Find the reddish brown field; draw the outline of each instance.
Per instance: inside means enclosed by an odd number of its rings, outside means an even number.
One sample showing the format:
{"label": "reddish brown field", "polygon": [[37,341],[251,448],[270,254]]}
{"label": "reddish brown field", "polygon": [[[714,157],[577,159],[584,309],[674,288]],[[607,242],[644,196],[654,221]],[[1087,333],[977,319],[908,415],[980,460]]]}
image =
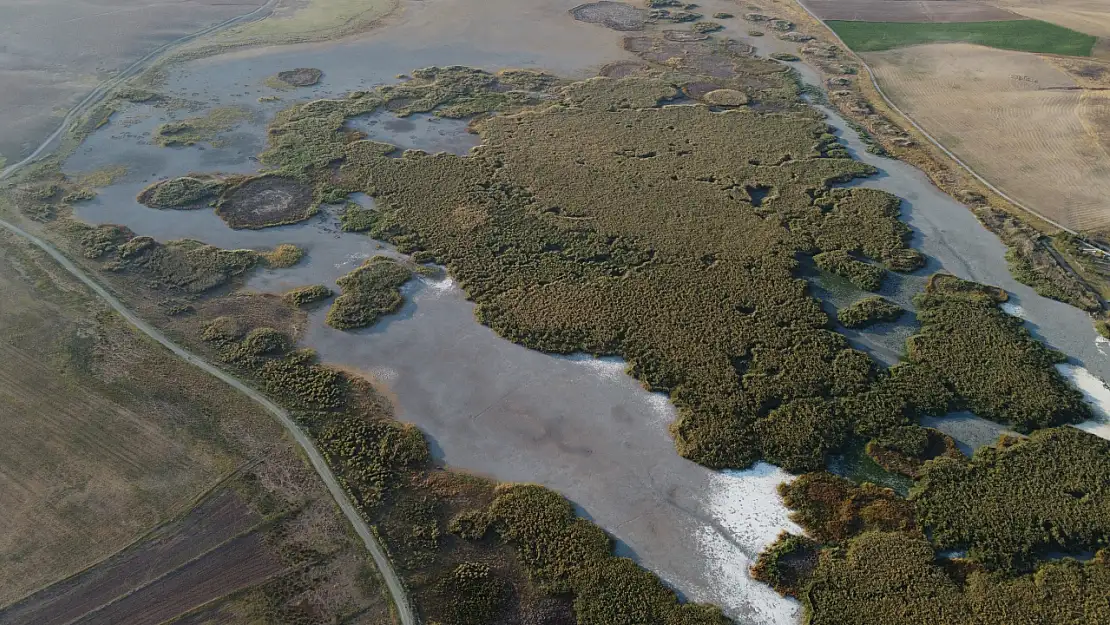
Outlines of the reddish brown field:
{"label": "reddish brown field", "polygon": [[798,0],[822,19],[831,20],[851,20],[881,22],[962,22],[1015,20],[1025,18],[1009,11],[972,0]]}
{"label": "reddish brown field", "polygon": [[61,625],[67,623],[157,623],[256,582],[282,568],[278,559],[264,550],[258,533],[242,534],[263,520],[231,489],[217,492],[182,519],[160,527],[138,543],[81,573],[35,593],[0,613],[0,625]]}

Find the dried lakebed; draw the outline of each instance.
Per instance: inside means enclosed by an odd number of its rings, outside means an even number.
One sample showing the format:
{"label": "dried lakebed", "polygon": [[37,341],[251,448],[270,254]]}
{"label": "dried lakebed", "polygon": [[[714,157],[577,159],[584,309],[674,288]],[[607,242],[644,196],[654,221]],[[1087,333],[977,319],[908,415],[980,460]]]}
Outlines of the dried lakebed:
{"label": "dried lakebed", "polygon": [[[473,321],[473,307],[450,280],[421,280],[406,288],[406,307],[369,329],[350,335],[323,326],[323,311],[313,314],[304,342],[319,351],[324,361],[362,370],[376,377],[396,399],[398,418],[422,427],[445,462],[457,467],[490,474],[502,480],[536,481],[557,489],[625,544],[637,558],[693,600],[717,602],[742,622],[794,622],[796,606],[746,577],[749,561],[782,529],[792,529],[773,487],[787,475],[765,464],[736,473],[714,473],[677,456],[665,427],[675,416],[666,398],[645,392],[624,373],[620,361],[550,357],[507,342]],[[225,147],[160,148],[144,143],[144,129],[161,123],[161,111],[153,109],[122,131],[118,122],[94,134],[66,166],[70,172],[85,172],[116,163],[126,165],[131,173],[79,208],[78,217],[94,223],[119,223],[157,239],[196,238],[221,247],[269,248],[281,242],[305,247],[308,257],[294,268],[256,273],[249,286],[277,292],[305,284],[332,283],[367,257],[392,250],[363,236],[340,233],[329,210],[303,224],[256,231],[232,231],[209,210],[157,211],[138,205],[133,197],[147,183],[196,171],[252,172],[262,128],[245,123],[231,134]],[[1099,375],[1107,376],[1085,314],[1039,297],[1010,278],[999,242],[979,225],[969,211],[934,189],[920,172],[899,163],[866,155],[853,132],[843,136],[858,157],[879,167],[884,173],[859,184],[888,190],[905,199],[902,215],[917,233],[913,244],[932,258],[931,271],[942,267],[960,276],[1002,286],[1016,295],[1038,335]],[[528,65],[527,59],[446,46],[415,59],[404,50],[378,49],[373,68],[359,62],[353,85],[335,78],[343,73],[319,58],[305,59],[303,53],[251,58],[258,76],[307,63],[326,71],[317,96],[389,81],[393,75],[427,64]],[[167,89],[185,96],[222,93],[212,82],[239,75],[214,59],[172,74]],[[428,120],[410,119],[415,128],[393,129],[383,119],[378,139],[412,148],[411,137],[421,138],[425,150],[469,148],[452,137],[420,129]],[[224,91],[241,93],[230,99],[270,113],[286,104],[258,103],[247,82]],[[904,291],[891,294],[897,301],[921,283],[904,279]]]}

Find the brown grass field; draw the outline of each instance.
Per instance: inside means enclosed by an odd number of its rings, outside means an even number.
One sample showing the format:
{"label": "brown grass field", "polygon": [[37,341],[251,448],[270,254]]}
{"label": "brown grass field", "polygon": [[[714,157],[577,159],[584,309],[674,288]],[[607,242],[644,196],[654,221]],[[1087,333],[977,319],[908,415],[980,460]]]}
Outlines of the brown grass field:
{"label": "brown grass field", "polygon": [[[0,473],[0,625],[67,623],[159,623],[200,610],[214,614],[203,622],[256,623],[259,606],[289,605],[310,611],[321,622],[387,622],[388,605],[373,580],[364,548],[351,534],[319,480],[277,423],[246,398],[138,335],[42,253],[3,231],[0,239]],[[307,564],[295,554],[312,552],[319,557]],[[230,475],[235,477],[209,495],[204,494]],[[289,576],[304,578],[290,587]]]}
{"label": "brown grass field", "polygon": [[882,22],[954,22],[997,21],[1023,19],[1021,15],[975,0],[801,0],[804,4],[820,17],[827,20],[852,20]]}
{"label": "brown grass field", "polygon": [[966,44],[930,44],[863,55],[890,98],[926,130],[987,179],[1026,204],[1073,229],[1090,231],[1110,229],[1110,155],[1104,142],[1110,130],[1110,100],[1106,92],[1082,88],[1074,76],[1042,57],[1034,54],[998,50]]}
{"label": "brown grass field", "polygon": [[1023,16],[1057,24],[1081,32],[1100,37],[1110,38],[1110,3],[1105,0],[987,0],[989,4],[1011,11]]}

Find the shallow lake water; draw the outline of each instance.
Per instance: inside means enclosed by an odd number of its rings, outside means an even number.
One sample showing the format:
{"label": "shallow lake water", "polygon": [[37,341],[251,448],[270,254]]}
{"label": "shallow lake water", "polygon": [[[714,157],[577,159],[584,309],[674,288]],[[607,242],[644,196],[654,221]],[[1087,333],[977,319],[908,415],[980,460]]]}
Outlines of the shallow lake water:
{"label": "shallow lake water", "polygon": [[[795,530],[774,489],[790,476],[766,463],[739,472],[713,472],[678,457],[666,429],[676,414],[666,397],[646,392],[626,374],[620,360],[551,356],[507,342],[473,320],[473,305],[451,279],[419,278],[405,287],[406,302],[401,311],[360,332],[338,332],[323,324],[324,309],[314,312],[302,340],[328,362],[371,375],[395,405],[398,417],[424,429],[437,456],[448,464],[508,481],[538,482],[558,490],[618,539],[621,549],[661,576],[688,599],[718,603],[740,623],[784,624],[798,621],[798,604],[749,579],[747,570],[755,555],[785,529]],[[161,240],[194,238],[222,247],[268,248],[290,242],[307,250],[305,261],[290,269],[256,271],[247,286],[274,293],[305,284],[329,283],[375,254],[397,255],[388,245],[337,229],[336,207],[324,207],[318,215],[300,224],[256,231],[229,229],[211,210],[161,211],[140,206],[133,198],[149,182],[193,172],[255,172],[266,118],[293,101],[338,95],[391,81],[419,66],[460,64],[487,68],[540,67],[575,76],[591,75],[604,62],[629,57],[618,45],[622,34],[572,20],[565,10],[578,2],[428,0],[411,4],[383,30],[353,41],[238,53],[193,62],[168,70],[164,92],[213,105],[241,105],[258,114],[221,138],[220,147],[160,148],[149,143],[150,132],[171,115],[154,107],[137,107],[93,134],[65,164],[65,171],[75,174],[122,163],[129,173],[78,209],[77,217],[93,223],[118,223]],[[834,114],[829,117],[857,156],[883,172],[859,184],[885,189],[904,198],[904,217],[915,233],[914,245],[931,257],[927,270],[891,279],[883,294],[906,306],[929,272],[941,269],[1011,290],[1033,332],[1074,359],[1070,366],[1093,380],[1110,376],[1110,368],[1084,312],[1041,298],[1012,279],[1003,260],[1004,247],[966,209],[931,185],[922,173],[905,164],[867,154],[857,136]],[[466,152],[477,139],[457,123],[420,115],[403,121],[377,115],[368,127],[379,140],[428,151]],[[897,360],[903,339],[915,327],[911,318],[875,332],[848,333],[849,339],[887,363]],[[277,92],[261,84],[264,78],[281,70],[308,66],[324,70],[322,83],[311,88]],[[834,308],[850,301],[851,294],[826,283],[815,289]],[[797,48],[769,37],[751,42],[764,48]],[[727,32],[746,30],[748,24],[733,19]],[[459,6],[474,7],[476,14],[458,15]],[[721,10],[742,8],[733,3],[716,2]],[[275,94],[281,101],[258,101]]]}

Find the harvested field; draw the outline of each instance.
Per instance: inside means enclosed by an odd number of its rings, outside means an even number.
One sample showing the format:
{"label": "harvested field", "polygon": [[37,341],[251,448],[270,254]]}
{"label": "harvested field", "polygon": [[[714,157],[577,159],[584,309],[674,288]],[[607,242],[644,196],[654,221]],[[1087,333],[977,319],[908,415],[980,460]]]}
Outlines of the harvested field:
{"label": "harvested field", "polygon": [[991,4],[1032,19],[1042,20],[1095,36],[1110,38],[1110,4],[1103,0],[986,0]]}
{"label": "harvested field", "polygon": [[1080,230],[1099,230],[1110,227],[1110,212],[1105,199],[1110,196],[1110,154],[1098,139],[1110,133],[1110,98],[1105,92],[1081,90],[1071,76],[1035,54],[997,50],[965,44],[933,44],[864,55],[884,89],[896,104],[953,152],[998,187],[1037,210],[1067,226]]}
{"label": "harvested field", "polygon": [[228,192],[219,203],[217,213],[231,228],[261,228],[298,222],[308,218],[315,212],[312,188],[296,181],[274,176],[259,176],[243,183]]}
{"label": "harvested field", "polygon": [[238,462],[219,440],[222,425],[214,420],[218,413],[232,420],[250,405],[165,354],[153,350],[116,318],[107,316],[72,283],[54,273],[57,269],[4,236],[0,238],[0,290],[5,296],[0,311],[0,415],[0,527],[0,604],[6,604],[34,589],[76,571],[122,547],[205,489]]}
{"label": "harvested field", "polygon": [[1027,20],[946,23],[871,22],[829,20],[826,24],[838,34],[847,46],[858,52],[878,51],[929,43],[960,42],[977,44],[1002,49],[1075,56],[1090,56],[1096,41],[1095,37],[1046,22]]}
{"label": "harvested field", "polygon": [[803,0],[803,4],[824,20],[854,20],[872,22],[931,22],[942,23],[1015,20],[1022,17],[1009,11],[972,0]]}
{"label": "harvested field", "polygon": [[[153,583],[164,584],[163,578],[197,558],[208,559],[211,551],[257,524],[263,519],[232,490],[224,489],[219,491],[194,509],[182,519],[157,529],[142,541],[70,579],[52,585],[0,612],[0,625],[59,625],[72,622],[87,622],[83,618],[117,599]],[[272,563],[272,559],[261,553],[263,561]],[[124,620],[129,623],[137,621],[132,617]]]}
{"label": "harvested field", "polygon": [[578,21],[602,25],[608,28],[619,31],[632,31],[643,30],[648,17],[647,11],[625,3],[602,0],[602,1],[580,5],[570,10],[571,15]]}

